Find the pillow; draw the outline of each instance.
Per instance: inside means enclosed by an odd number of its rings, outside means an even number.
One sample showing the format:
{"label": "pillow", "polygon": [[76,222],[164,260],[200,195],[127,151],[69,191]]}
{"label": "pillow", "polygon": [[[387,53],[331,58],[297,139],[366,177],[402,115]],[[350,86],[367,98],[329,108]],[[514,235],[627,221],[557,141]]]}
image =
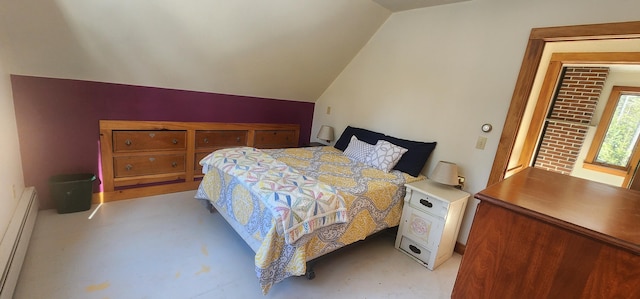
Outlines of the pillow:
{"label": "pillow", "polygon": [[438,142],[421,142],[401,139],[390,136],[385,136],[384,140],[388,141],[396,145],[407,149],[407,151],[398,162],[393,169],[399,170],[415,177],[419,175]]}
{"label": "pillow", "polygon": [[351,136],[350,142],[346,149],[344,150],[344,154],[349,157],[359,162],[364,163],[366,159],[374,149],[375,146],[359,140],[356,136]]}
{"label": "pillow", "polygon": [[336,142],[334,146],[337,149],[344,151],[349,144],[352,136],[356,136],[360,140],[368,143],[374,145],[379,140],[384,138],[385,136],[384,134],[364,129],[347,126],[343,132],[340,137]]}
{"label": "pillow", "polygon": [[379,140],[385,140],[391,143],[405,148],[407,151],[398,162],[393,169],[399,170],[415,177],[419,175],[435,147],[437,143],[435,142],[421,142],[401,139],[364,129],[348,126],[334,145],[334,147],[343,151],[346,149],[350,142],[352,136],[356,136],[359,140],[364,141],[370,144],[375,144]]}
{"label": "pillow", "polygon": [[383,140],[378,140],[372,152],[365,158],[365,163],[381,170],[388,172],[394,167],[404,153],[407,152],[407,149],[393,144],[387,141]]}

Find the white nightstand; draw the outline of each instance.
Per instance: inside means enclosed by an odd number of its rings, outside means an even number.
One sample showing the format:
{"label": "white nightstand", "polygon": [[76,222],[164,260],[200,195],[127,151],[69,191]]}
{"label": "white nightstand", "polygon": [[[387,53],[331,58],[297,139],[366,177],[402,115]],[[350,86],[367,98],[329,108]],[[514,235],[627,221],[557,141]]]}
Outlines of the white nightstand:
{"label": "white nightstand", "polygon": [[403,213],[395,243],[395,247],[408,255],[429,269],[433,270],[452,256],[465,207],[470,194],[452,187],[427,180],[406,184],[407,192],[404,201]]}

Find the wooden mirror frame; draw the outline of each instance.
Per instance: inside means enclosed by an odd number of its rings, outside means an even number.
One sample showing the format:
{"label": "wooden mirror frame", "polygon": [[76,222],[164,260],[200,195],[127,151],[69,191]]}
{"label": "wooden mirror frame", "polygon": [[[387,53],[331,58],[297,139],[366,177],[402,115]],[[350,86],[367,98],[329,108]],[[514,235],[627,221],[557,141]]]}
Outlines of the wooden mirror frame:
{"label": "wooden mirror frame", "polygon": [[540,28],[532,29],[510,105],[507,114],[487,185],[488,186],[503,180],[515,142],[516,138],[527,104],[546,43],[562,41],[593,40],[640,38],[640,21],[628,22],[584,25]]}

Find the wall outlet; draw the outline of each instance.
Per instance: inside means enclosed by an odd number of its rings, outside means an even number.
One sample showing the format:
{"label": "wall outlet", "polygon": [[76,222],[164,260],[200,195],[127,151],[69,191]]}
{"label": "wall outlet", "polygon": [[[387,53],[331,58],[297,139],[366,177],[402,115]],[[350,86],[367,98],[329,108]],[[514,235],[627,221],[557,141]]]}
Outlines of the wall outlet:
{"label": "wall outlet", "polygon": [[476,149],[484,150],[486,144],[487,138],[482,136],[479,136],[476,143]]}

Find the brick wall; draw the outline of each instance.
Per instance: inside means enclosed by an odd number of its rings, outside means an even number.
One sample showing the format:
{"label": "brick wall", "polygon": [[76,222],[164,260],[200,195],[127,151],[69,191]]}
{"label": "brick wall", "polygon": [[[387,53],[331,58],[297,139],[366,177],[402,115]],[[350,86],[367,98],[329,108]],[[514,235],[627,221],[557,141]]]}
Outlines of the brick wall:
{"label": "brick wall", "polygon": [[596,108],[599,97],[609,72],[607,67],[567,67],[551,111],[535,162],[535,167],[570,175],[584,141],[590,123]]}

